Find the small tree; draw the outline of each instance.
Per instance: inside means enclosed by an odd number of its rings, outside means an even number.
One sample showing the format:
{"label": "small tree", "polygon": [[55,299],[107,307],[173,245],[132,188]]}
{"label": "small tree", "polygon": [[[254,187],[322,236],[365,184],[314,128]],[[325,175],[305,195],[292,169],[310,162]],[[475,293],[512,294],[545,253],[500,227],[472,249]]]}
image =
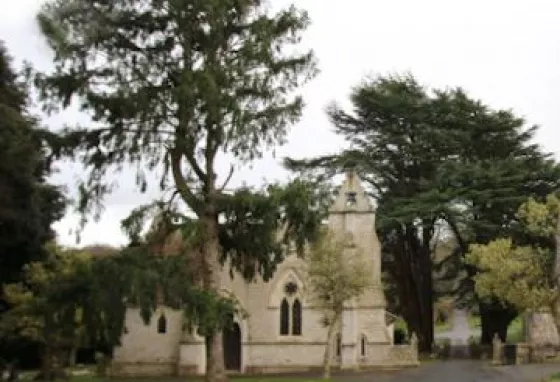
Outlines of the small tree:
{"label": "small tree", "polygon": [[353,243],[337,238],[330,230],[325,230],[319,238],[312,245],[308,256],[308,272],[311,296],[321,307],[323,311],[323,324],[328,328],[327,343],[325,349],[323,365],[323,376],[326,380],[330,377],[331,359],[333,338],[336,328],[340,321],[344,307],[349,301],[360,296],[370,285],[371,279],[367,271],[367,266],[360,256],[355,252],[350,256],[346,256],[348,247],[352,247]]}
{"label": "small tree", "polygon": [[127,305],[139,306],[144,322],[148,323],[159,301],[156,291],[159,286],[163,293],[164,303],[174,308],[181,308],[186,302],[190,308],[189,317],[208,316],[207,311],[230,312],[237,308],[227,299],[217,299],[212,296],[192,288],[193,265],[179,256],[153,257],[148,244],[126,248],[114,256],[93,259],[88,252],[64,249],[52,243],[48,247],[49,256],[45,261],[29,263],[25,268],[24,282],[4,285],[4,297],[11,305],[12,309],[0,316],[0,336],[16,343],[24,338],[41,344],[42,369],[37,379],[49,380],[55,377],[64,375],[62,369],[70,352],[80,345],[109,350],[119,343],[124,329],[124,322]]}
{"label": "small tree", "polygon": [[79,305],[81,276],[91,268],[90,258],[84,253],[68,253],[54,245],[49,245],[49,258],[42,262],[35,262],[28,264],[25,268],[24,283],[4,285],[4,298],[14,307],[0,317],[0,332],[3,337],[26,338],[40,343],[42,348],[42,365],[40,379],[50,380],[61,375],[60,367],[64,351],[74,346],[83,326],[84,320],[83,311]]}
{"label": "small tree", "polygon": [[509,238],[497,239],[485,245],[476,244],[471,246],[466,261],[481,271],[474,278],[476,294],[485,299],[496,298],[503,302],[511,304],[520,310],[528,310],[533,311],[543,308],[547,308],[553,316],[557,330],[560,334],[560,321],[558,305],[560,301],[559,267],[560,263],[559,253],[560,249],[559,224],[558,214],[560,202],[556,196],[550,194],[545,202],[541,203],[531,198],[521,206],[517,214],[530,238],[527,245],[517,245]]}
{"label": "small tree", "polygon": [[510,238],[495,240],[485,245],[476,244],[471,246],[467,259],[470,264],[476,266],[481,272],[474,277],[476,293],[482,298],[490,298],[495,297],[502,301],[510,303],[520,310],[534,310],[544,306],[549,306],[554,299],[555,291],[550,284],[545,265],[547,254],[540,249],[527,246],[515,246]]}

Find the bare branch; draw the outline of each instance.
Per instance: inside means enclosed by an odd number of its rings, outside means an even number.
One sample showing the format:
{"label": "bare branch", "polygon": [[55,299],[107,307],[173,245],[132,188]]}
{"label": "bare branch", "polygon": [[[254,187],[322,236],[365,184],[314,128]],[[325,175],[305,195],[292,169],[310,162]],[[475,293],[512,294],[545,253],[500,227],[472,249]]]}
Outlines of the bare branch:
{"label": "bare branch", "polygon": [[199,212],[202,203],[200,199],[194,194],[187,184],[186,180],[183,174],[181,166],[181,160],[183,155],[180,151],[175,148],[169,149],[169,154],[173,178],[178,191],[185,202],[197,213]]}
{"label": "bare branch", "polygon": [[234,167],[232,164],[230,167],[229,173],[226,179],[223,184],[219,189],[220,192],[223,192],[227,186],[231,179],[233,175],[234,171]]}

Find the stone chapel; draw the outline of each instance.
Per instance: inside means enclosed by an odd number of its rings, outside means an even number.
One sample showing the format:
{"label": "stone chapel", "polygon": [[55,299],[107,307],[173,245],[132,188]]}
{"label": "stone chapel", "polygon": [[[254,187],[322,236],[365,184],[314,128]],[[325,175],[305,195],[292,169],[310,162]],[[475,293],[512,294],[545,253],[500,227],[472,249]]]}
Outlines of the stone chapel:
{"label": "stone chapel", "polygon": [[[307,299],[304,273],[305,261],[294,253],[289,255],[278,267],[274,277],[268,283],[259,280],[248,283],[240,277],[231,278],[228,269],[223,269],[221,289],[223,293],[234,296],[247,314],[242,317],[234,317],[234,326],[223,333],[225,368],[231,372],[252,374],[259,373],[302,372],[321,368],[326,344],[327,331],[321,323],[322,314],[320,309]],[[360,180],[354,172],[348,172],[329,212],[328,226],[335,234],[350,237],[359,251],[348,248],[348,256],[365,255],[374,284],[364,295],[348,304],[333,343],[332,368],[351,369],[386,367],[413,366],[418,364],[417,347],[413,339],[410,344],[393,345],[392,326],[386,322],[385,301],[381,278],[380,244],[375,231],[375,212],[363,188]],[[206,357],[204,338],[184,330],[182,313],[161,305],[148,326],[144,324],[137,309],[128,309],[125,320],[126,331],[121,340],[121,345],[115,349],[110,371],[111,375],[128,376],[202,375],[205,371]]]}

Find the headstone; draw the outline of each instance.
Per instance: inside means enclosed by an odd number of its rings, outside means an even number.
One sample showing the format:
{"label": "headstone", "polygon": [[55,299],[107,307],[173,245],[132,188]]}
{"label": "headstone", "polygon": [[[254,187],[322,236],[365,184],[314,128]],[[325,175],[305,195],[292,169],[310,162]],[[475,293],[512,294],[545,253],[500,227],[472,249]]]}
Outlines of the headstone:
{"label": "headstone", "polygon": [[503,345],[497,333],[494,336],[492,343],[493,347],[492,356],[492,364],[495,365],[499,365],[503,363],[502,360]]}

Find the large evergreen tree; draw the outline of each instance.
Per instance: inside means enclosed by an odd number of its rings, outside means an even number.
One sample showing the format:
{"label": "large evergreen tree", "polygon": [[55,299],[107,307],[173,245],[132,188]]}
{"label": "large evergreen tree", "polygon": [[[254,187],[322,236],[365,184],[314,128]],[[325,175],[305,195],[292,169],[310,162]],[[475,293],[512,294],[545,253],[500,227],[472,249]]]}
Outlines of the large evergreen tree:
{"label": "large evergreen tree", "polygon": [[[456,236],[459,246],[455,252],[459,255],[464,254],[469,243],[481,240],[482,235],[494,237],[513,230],[516,208],[529,195],[545,195],[558,184],[558,167],[531,142],[534,129],[524,129],[524,121],[505,111],[495,111],[468,97],[459,89],[429,92],[410,76],[398,77],[384,77],[365,81],[352,91],[353,111],[348,112],[336,106],[330,108],[329,115],[337,132],[349,142],[350,148],[336,155],[300,161],[287,160],[291,168],[322,168],[331,171],[339,170],[349,163],[356,165],[378,200],[378,224],[387,270],[396,282],[399,301],[407,301],[400,307],[411,331],[417,331],[421,350],[428,351],[433,341],[433,247],[435,229],[443,224]],[[497,333],[504,334],[513,312],[499,304],[481,304],[483,319],[483,342]],[[506,318],[493,326],[489,324],[498,314]],[[467,280],[462,291],[472,291],[472,283]],[[471,277],[477,271],[473,268],[468,268]]]}
{"label": "large evergreen tree", "polygon": [[3,44],[0,41],[0,281],[5,282],[19,281],[23,265],[31,261],[41,259],[45,254],[42,247],[45,242],[53,237],[54,233],[51,228],[51,224],[62,217],[64,210],[64,200],[59,189],[46,183],[46,179],[50,171],[45,155],[44,147],[35,119],[27,112],[28,98],[26,87],[11,66],[11,60]]}
{"label": "large evergreen tree", "polygon": [[[46,182],[50,169],[41,135],[36,121],[28,112],[28,97],[26,85],[12,67],[11,58],[0,40],[0,315],[11,307],[3,297],[2,284],[21,280],[24,265],[32,261],[40,260],[47,255],[42,246],[55,235],[51,227],[52,223],[61,218],[64,212],[65,202],[60,189]],[[28,343],[24,341],[12,342],[3,337],[0,341],[0,358],[9,359],[20,352],[29,352]]]}
{"label": "large evergreen tree", "polygon": [[[52,106],[67,106],[75,96],[84,110],[90,112],[96,124],[90,128],[68,130],[62,139],[58,140],[59,148],[77,149],[89,174],[81,192],[84,211],[101,200],[108,190],[107,172],[129,163],[138,166],[139,189],[145,189],[146,177],[143,168],[160,170],[164,186],[171,174],[172,183],[184,203],[195,215],[201,244],[199,261],[204,267],[202,284],[207,292],[217,292],[221,257],[234,251],[222,251],[218,216],[228,215],[237,219],[236,226],[245,230],[254,220],[251,214],[252,193],[230,195],[224,191],[229,178],[218,183],[215,159],[224,151],[236,160],[249,161],[261,155],[264,148],[283,142],[289,126],[300,117],[303,104],[301,98],[294,93],[301,84],[316,73],[312,52],[300,52],[294,49],[308,23],[307,15],[293,7],[271,15],[260,0],[168,0],[62,1],[52,0],[39,15],[40,26],[55,54],[55,72],[37,78],[44,99],[54,101]],[[208,347],[207,378],[212,381],[225,380],[220,327],[206,332]],[[291,214],[300,220],[284,221],[286,235],[302,237],[301,233],[314,231],[305,214]],[[269,273],[270,257],[263,254],[254,260],[254,269],[265,274]],[[298,192],[292,198],[296,204],[302,200]]]}
{"label": "large evergreen tree", "polygon": [[[465,255],[471,243],[486,244],[498,238],[514,237],[516,244],[524,244],[526,237],[516,215],[519,207],[529,196],[542,201],[550,193],[556,191],[560,185],[560,166],[533,140],[537,126],[527,126],[525,121],[508,110],[493,110],[479,101],[469,98],[463,91],[455,91],[445,95],[444,101],[453,108],[447,115],[447,122],[462,133],[456,160],[447,162],[441,167],[439,181],[443,188],[453,190],[455,201],[446,211],[445,218],[459,245],[459,253]],[[459,296],[477,305],[481,318],[481,343],[489,344],[496,333],[505,342],[509,323],[519,314],[514,306],[496,300],[475,298],[473,278],[479,271],[474,267],[467,264],[466,269],[468,276],[458,289]]]}

